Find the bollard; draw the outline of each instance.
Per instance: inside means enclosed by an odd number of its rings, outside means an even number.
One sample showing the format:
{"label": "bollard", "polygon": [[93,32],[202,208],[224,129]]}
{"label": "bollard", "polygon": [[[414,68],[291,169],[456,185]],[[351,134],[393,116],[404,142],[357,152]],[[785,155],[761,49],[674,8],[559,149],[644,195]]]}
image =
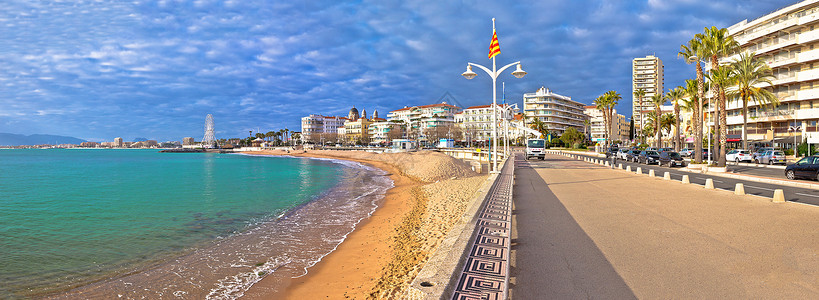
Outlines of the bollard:
{"label": "bollard", "polygon": [[637,167],[636,174],[640,175],[642,174],[642,170],[641,167]]}
{"label": "bollard", "polygon": [[604,164],[604,166],[610,166],[610,165],[608,161],[607,160]]}
{"label": "bollard", "polygon": [[736,183],[735,188],[734,194],[737,195],[745,195],[744,185],[741,183]]}
{"label": "bollard", "polygon": [[622,169],[621,170],[623,169],[622,163],[618,163],[618,169]]}
{"label": "bollard", "polygon": [[627,166],[626,169],[627,172],[631,172],[632,171],[631,166]]}
{"label": "bollard", "polygon": [[663,178],[664,180],[668,180],[672,179],[670,177],[670,173],[668,172],[664,172],[664,176]]}
{"label": "bollard", "polygon": [[681,182],[685,184],[690,184],[689,176],[687,175],[683,175]]}
{"label": "bollard", "polygon": [[772,202],[775,203],[784,203],[785,201],[784,197],[784,193],[782,189],[776,189],[774,192],[774,197],[773,195]]}
{"label": "bollard", "polygon": [[714,189],[713,179],[709,178],[707,180],[706,178],[705,188],[708,189]]}
{"label": "bollard", "polygon": [[648,175],[650,177],[655,177],[655,173],[653,169],[650,169]]}

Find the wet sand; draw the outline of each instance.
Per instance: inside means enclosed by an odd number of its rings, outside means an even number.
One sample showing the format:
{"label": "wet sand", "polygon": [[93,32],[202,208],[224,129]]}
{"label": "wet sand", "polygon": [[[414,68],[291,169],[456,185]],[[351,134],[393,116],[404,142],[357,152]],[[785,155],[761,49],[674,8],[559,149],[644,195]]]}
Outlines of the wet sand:
{"label": "wet sand", "polygon": [[[246,299],[297,299],[380,298],[400,295],[447,232],[466,208],[467,204],[487,176],[477,176],[467,165],[438,153],[431,152],[411,154],[378,154],[359,152],[319,151],[301,152],[265,151],[248,154],[271,155],[283,155],[339,159],[361,162],[388,171],[395,187],[388,191],[382,205],[367,219],[361,222],[338,248],[309,270],[306,276],[292,279],[270,276],[253,285],[245,294]],[[274,292],[284,284],[288,286],[284,292]]]}

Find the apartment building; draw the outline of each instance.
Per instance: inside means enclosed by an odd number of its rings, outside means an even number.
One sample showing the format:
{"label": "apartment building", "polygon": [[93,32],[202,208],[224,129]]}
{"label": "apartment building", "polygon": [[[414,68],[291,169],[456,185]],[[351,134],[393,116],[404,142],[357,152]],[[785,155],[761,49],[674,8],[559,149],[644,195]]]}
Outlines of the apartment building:
{"label": "apartment building", "polygon": [[[655,95],[664,93],[664,68],[661,60],[653,55],[649,55],[641,58],[634,58],[632,62],[632,79],[633,84],[632,89],[632,114],[636,128],[643,128],[644,121],[641,118],[649,111],[653,110],[653,106],[650,101],[651,97]],[[642,99],[642,104],[634,94],[639,88],[645,90],[645,95]],[[639,113],[641,110],[643,113]]]}
{"label": "apartment building", "polygon": [[[459,125],[463,132],[464,140],[472,142],[483,141],[489,141],[492,135],[492,113],[493,109],[491,104],[489,105],[474,106],[466,108],[455,116],[455,122]],[[499,122],[503,117],[504,109],[508,109],[510,119],[519,113],[519,109],[505,104],[501,104],[497,106],[496,117]],[[510,136],[510,139],[515,138]]]}
{"label": "apartment building", "polygon": [[[819,118],[819,1],[811,0],[796,3],[750,21],[746,20],[728,27],[729,34],[740,44],[742,52],[754,52],[757,57],[766,61],[771,68],[774,76],[772,90],[782,103],[778,107],[766,109],[754,103],[749,103],[748,120],[748,140],[760,144],[770,144],[791,149],[795,140],[812,139],[819,138],[817,122]],[[729,142],[741,142],[743,120],[741,104],[736,102],[728,103],[727,111],[728,133],[727,138]],[[726,64],[739,56],[735,55],[720,61]]]}
{"label": "apartment building", "polygon": [[[349,119],[344,117],[330,116],[325,116],[316,114],[312,114],[301,119],[301,138],[303,142],[308,142],[319,143],[322,139],[329,140],[334,140],[338,135],[338,129],[344,126],[344,123]],[[358,113],[356,109],[356,114]]]}
{"label": "apartment building", "polygon": [[[594,106],[584,106],[584,113],[590,121],[590,124],[587,132],[591,141],[603,144],[606,140],[605,131],[605,122],[603,112]],[[616,109],[612,111],[614,117],[611,124],[609,133],[613,141],[627,141],[629,137],[630,124],[624,115],[616,113]]]}
{"label": "apartment building", "polygon": [[585,115],[584,112],[584,104],[571,100],[571,97],[561,95],[554,93],[545,87],[541,87],[535,93],[525,93],[523,96],[524,107],[525,125],[529,126],[534,118],[537,118],[546,124],[553,136],[560,136],[567,129],[571,127],[576,128],[578,131],[583,132]]}
{"label": "apartment building", "polygon": [[462,109],[456,106],[442,102],[443,103],[410,107],[406,106],[400,109],[388,112],[387,120],[395,122],[400,122],[404,124],[409,138],[421,141],[426,141],[430,135],[434,139],[438,132],[450,126],[454,126],[455,123],[454,116]]}

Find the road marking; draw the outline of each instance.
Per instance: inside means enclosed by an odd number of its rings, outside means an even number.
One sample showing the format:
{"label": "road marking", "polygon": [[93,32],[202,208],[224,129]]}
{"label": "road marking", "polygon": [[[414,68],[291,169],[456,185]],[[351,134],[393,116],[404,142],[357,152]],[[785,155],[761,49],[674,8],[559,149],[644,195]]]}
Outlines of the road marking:
{"label": "road marking", "polygon": [[759,189],[770,191],[774,191],[774,189],[766,188],[751,186],[747,186],[747,185],[744,187]]}
{"label": "road marking", "polygon": [[800,193],[794,193],[794,194],[806,196],[819,198],[819,196],[815,195]]}

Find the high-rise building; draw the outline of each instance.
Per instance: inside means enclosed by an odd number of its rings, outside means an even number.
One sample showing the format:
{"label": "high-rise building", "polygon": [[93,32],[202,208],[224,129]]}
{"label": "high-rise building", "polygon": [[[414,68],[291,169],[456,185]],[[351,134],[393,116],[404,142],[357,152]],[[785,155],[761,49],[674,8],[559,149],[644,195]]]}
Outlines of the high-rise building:
{"label": "high-rise building", "polygon": [[[761,107],[754,101],[748,104],[747,128],[749,147],[768,145],[791,148],[794,142],[809,141],[819,137],[819,61],[819,1],[811,0],[798,2],[752,20],[744,20],[727,28],[729,33],[740,45],[742,52],[754,52],[756,57],[766,62],[773,72],[771,90],[781,103],[776,107]],[[729,101],[727,107],[727,118],[728,128],[727,141],[735,146],[741,146],[743,117],[741,101]],[[738,55],[721,59],[721,64],[733,61]]]}
{"label": "high-rise building", "polygon": [[193,137],[184,137],[183,140],[183,145],[193,145],[195,142]]}
{"label": "high-rise building", "polygon": [[[636,128],[644,128],[642,118],[644,118],[645,114],[653,110],[653,106],[650,101],[653,96],[658,94],[662,95],[664,92],[664,78],[663,63],[659,58],[651,55],[641,58],[634,58],[632,64],[632,72],[633,84],[632,95],[633,99],[632,104],[632,119],[634,120]],[[645,95],[642,99],[642,104],[634,94],[639,89],[645,90]]]}
{"label": "high-rise building", "polygon": [[[590,125],[587,132],[589,134],[591,142],[598,142],[602,144],[606,141],[605,120],[602,111],[596,108],[596,106],[584,106],[585,111],[584,112],[588,117],[590,121]],[[627,141],[629,136],[630,125],[627,119],[621,114],[617,113],[616,108],[612,112],[613,118],[609,133],[612,141]]]}
{"label": "high-rise building", "polygon": [[545,123],[550,133],[555,137],[562,135],[565,130],[572,127],[581,132],[583,132],[585,116],[584,113],[584,104],[571,100],[571,97],[560,95],[552,92],[545,87],[541,87],[534,93],[525,93],[523,96],[524,105],[525,125],[528,126],[532,123],[532,118],[537,118]]}

